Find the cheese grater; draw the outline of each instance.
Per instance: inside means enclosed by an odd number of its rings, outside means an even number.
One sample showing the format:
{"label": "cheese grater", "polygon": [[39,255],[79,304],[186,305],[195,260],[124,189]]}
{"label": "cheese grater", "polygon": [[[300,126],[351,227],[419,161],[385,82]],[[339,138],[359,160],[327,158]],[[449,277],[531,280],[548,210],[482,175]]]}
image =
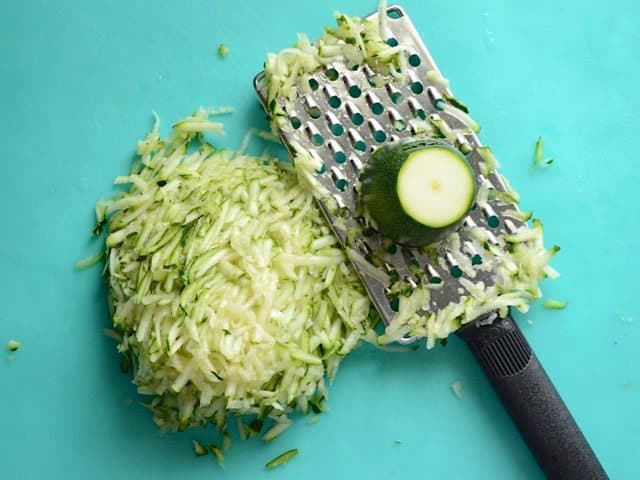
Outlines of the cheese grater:
{"label": "cheese grater", "polygon": [[[414,137],[435,136],[464,154],[475,173],[477,189],[492,189],[503,193],[472,209],[463,222],[468,227],[485,227],[490,242],[496,243],[498,236],[515,233],[525,223],[512,213],[518,211],[507,182],[495,169],[484,169],[480,138],[469,127],[470,120],[460,108],[443,108],[446,104],[460,106],[405,11],[396,5],[386,9],[385,32],[381,32],[389,45],[401,45],[406,48],[407,69],[405,82],[394,82],[378,75],[366,65],[350,67],[340,62],[331,63],[309,77],[309,87],[299,88],[294,104],[282,104],[290,122],[279,130],[279,136],[293,156],[297,145],[307,151],[321,166],[315,177],[330,195],[317,201],[343,247],[350,247],[365,258],[370,252],[382,252],[382,269],[413,288],[425,283],[442,284],[443,288],[431,289],[428,303],[420,310],[435,312],[459,300],[468,293],[460,279],[469,278],[489,286],[496,283],[496,274],[483,266],[483,252],[463,228],[459,233],[462,256],[453,254],[444,241],[429,250],[394,244],[372,229],[355,229],[361,232],[356,238],[346,238],[355,225],[365,226],[357,187],[358,177],[370,154],[384,144]],[[458,330],[482,366],[542,468],[550,478],[607,478],[592,450],[519,329],[510,317],[501,318],[493,311]],[[388,325],[396,313],[398,305],[387,284],[366,272],[357,261],[354,266],[384,322]],[[265,75],[262,71],[254,80],[254,86],[265,109],[267,100]],[[412,343],[415,337],[404,337],[399,343]],[[366,17],[377,23],[379,12]]]}
{"label": "cheese grater", "polygon": [[[339,223],[324,199],[319,199],[319,204],[342,245],[346,247],[347,233],[357,222],[364,223],[359,211],[359,197],[356,187],[358,176],[369,154],[383,144],[414,136],[426,126],[446,130],[446,138],[442,139],[464,153],[475,172],[477,187],[491,188],[507,193],[505,182],[496,171],[483,176],[480,166],[481,157],[476,149],[481,146],[480,139],[458,118],[434,106],[453,97],[451,90],[438,85],[441,74],[407,15],[399,7],[389,7],[388,43],[409,46],[408,82],[401,84],[389,82],[376,86],[371,84],[381,79],[367,66],[353,70],[341,63],[332,64],[310,78],[308,91],[301,93],[288,113],[291,125],[278,133],[291,152],[295,141],[323,165],[315,177],[326,189],[342,214]],[[487,287],[496,282],[493,274],[482,268],[482,252],[462,231],[461,246],[467,259],[456,259],[442,244],[437,251],[437,256],[424,254],[423,249],[396,245],[393,249],[384,248],[385,238],[373,230],[350,242],[349,247],[365,258],[369,252],[384,252],[384,269],[414,287],[423,282],[444,284],[445,288],[430,290],[430,304],[423,306],[424,310],[436,311],[458,300],[466,291],[458,280],[470,273],[475,281],[483,281]],[[465,225],[488,227],[489,238],[506,233],[513,233],[524,223],[503,212],[517,210],[517,204],[493,200],[472,211],[465,220]],[[354,265],[384,322],[389,324],[396,313],[396,306],[387,285],[368,276],[356,262]],[[266,87],[261,73],[254,81],[261,103],[266,104]],[[415,338],[404,338],[399,343],[411,343]],[[429,76],[435,77],[436,82],[424,81]],[[377,13],[367,18],[376,21]],[[416,265],[421,276],[416,275]]]}

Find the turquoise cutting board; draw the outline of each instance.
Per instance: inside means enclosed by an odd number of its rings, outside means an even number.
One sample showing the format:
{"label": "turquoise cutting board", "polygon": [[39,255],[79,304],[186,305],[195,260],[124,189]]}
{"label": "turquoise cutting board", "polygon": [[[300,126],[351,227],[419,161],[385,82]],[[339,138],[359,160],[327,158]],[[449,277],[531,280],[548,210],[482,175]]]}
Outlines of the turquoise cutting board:
{"label": "turquoise cutting board", "polygon": [[[236,441],[226,460],[227,472],[220,472],[212,457],[194,458],[191,439],[208,440],[214,433],[205,429],[160,437],[126,376],[120,373],[113,342],[101,333],[110,324],[98,269],[76,273],[72,263],[101,247],[91,236],[93,202],[112,193],[111,179],[127,170],[136,141],[150,128],[154,109],[167,125],[201,106],[231,105],[237,110],[226,120],[228,133],[218,144],[234,148],[249,127],[266,127],[250,83],[267,53],[291,45],[298,31],[318,36],[336,9],[365,16],[377,7],[373,1],[284,2],[214,0],[77,2],[70,0],[4,1],[0,15],[0,160],[4,179],[0,199],[0,356],[0,478],[9,479],[339,479],[451,478],[456,479],[539,479],[543,476],[469,352],[456,337],[446,347],[409,353],[385,353],[364,347],[346,359],[331,390],[330,411],[314,426],[304,417],[274,443]],[[562,278],[542,285],[547,296],[570,301],[565,311],[549,311],[536,304],[520,325],[613,479],[640,479],[640,317],[637,286],[640,261],[638,126],[640,103],[640,8],[637,2],[453,0],[403,3],[456,92],[483,126],[482,139],[494,149],[507,176],[522,194],[523,206],[544,220],[548,245],[559,243],[563,250],[554,262]],[[555,163],[545,171],[530,172],[534,142],[541,134]],[[296,446],[301,454],[282,469],[267,472],[263,463],[283,451]],[[12,338],[22,341],[23,348],[11,357],[3,345]],[[228,44],[230,55],[222,61],[215,52],[220,41]],[[456,398],[449,387],[456,380],[464,386],[464,397]]]}

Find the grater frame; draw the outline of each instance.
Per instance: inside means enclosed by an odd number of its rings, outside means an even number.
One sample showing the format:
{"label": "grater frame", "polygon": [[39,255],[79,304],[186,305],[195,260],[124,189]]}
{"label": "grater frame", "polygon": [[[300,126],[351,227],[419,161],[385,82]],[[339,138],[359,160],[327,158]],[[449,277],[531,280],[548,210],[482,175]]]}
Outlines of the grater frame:
{"label": "grater frame", "polygon": [[[464,153],[475,174],[477,189],[493,189],[509,194],[505,179],[495,169],[485,176],[481,172],[482,158],[477,149],[482,146],[479,138],[458,117],[434,107],[437,101],[454,97],[448,85],[426,79],[429,71],[437,72],[436,79],[442,74],[406,12],[396,5],[386,8],[386,30],[383,34],[388,43],[395,42],[404,47],[407,58],[407,81],[401,83],[388,76],[382,77],[365,65],[354,70],[339,62],[330,64],[311,75],[316,87],[299,87],[294,104],[288,104],[281,98],[276,99],[291,121],[277,132],[292,157],[295,152],[293,144],[297,143],[324,166],[314,176],[327,191],[341,214],[338,218],[335,208],[329,206],[326,199],[317,198],[319,205],[343,247],[351,247],[364,258],[373,251],[381,258],[384,271],[405,282],[410,289],[422,285],[430,287],[429,303],[422,306],[420,313],[436,311],[460,300],[468,292],[460,281],[462,277],[491,287],[496,281],[490,264],[483,262],[483,249],[464,228],[460,230],[460,254],[455,256],[446,240],[426,249],[390,243],[380,233],[370,231],[348,242],[346,233],[358,223],[364,225],[357,188],[358,176],[370,154],[385,143],[418,136],[425,121],[431,123],[443,121],[454,133],[454,139],[439,138]],[[526,223],[512,215],[519,210],[515,203],[491,198],[481,206],[475,205],[464,220],[464,227],[486,227],[490,243],[497,243],[500,235],[513,233]],[[357,262],[352,262],[378,312],[387,326],[393,319],[398,309],[397,296],[390,291],[389,285],[368,275]],[[267,111],[265,72],[261,72],[254,78],[254,87],[263,106]],[[412,343],[416,337],[404,337],[398,343]],[[350,94],[354,86],[361,92],[356,98]],[[378,22],[378,11],[366,18]]]}

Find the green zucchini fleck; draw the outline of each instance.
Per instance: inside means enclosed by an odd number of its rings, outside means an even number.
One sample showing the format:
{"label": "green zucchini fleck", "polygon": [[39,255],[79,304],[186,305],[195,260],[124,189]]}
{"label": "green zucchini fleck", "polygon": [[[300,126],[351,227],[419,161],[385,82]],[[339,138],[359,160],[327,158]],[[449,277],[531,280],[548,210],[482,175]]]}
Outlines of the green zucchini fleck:
{"label": "green zucchini fleck", "polygon": [[562,301],[554,299],[548,299],[550,300],[547,300],[543,303],[543,307],[550,309],[554,309],[559,310],[563,309],[567,307],[568,303],[567,301]]}
{"label": "green zucchini fleck", "polygon": [[291,449],[274,458],[265,464],[266,469],[272,469],[281,465],[285,464],[294,457],[298,455],[299,451],[298,449]]}

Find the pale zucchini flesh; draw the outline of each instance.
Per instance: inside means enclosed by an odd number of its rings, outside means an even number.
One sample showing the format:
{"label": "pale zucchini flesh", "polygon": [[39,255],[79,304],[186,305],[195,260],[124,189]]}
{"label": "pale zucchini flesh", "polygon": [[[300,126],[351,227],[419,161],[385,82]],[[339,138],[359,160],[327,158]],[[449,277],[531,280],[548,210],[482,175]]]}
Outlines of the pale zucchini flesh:
{"label": "pale zucchini flesh", "polygon": [[[297,410],[308,411],[312,405],[322,405],[327,393],[325,378],[334,375],[343,356],[355,348],[370,326],[370,301],[343,252],[331,241],[331,231],[310,193],[299,185],[295,172],[269,156],[257,158],[217,149],[203,139],[203,132],[221,131],[221,125],[208,119],[210,112],[202,109],[174,126],[172,136],[160,138],[158,125],[138,146],[141,166],[116,181],[130,184],[130,190],[105,203],[108,229],[106,268],[112,301],[114,326],[122,336],[118,348],[130,362],[139,393],[151,396],[149,407],[161,429],[178,430],[211,423],[224,430],[227,415],[253,415],[285,425],[288,413]],[[258,435],[263,421],[249,424]],[[278,429],[266,433],[267,439],[279,435]]]}
{"label": "pale zucchini flesh", "polygon": [[472,170],[462,156],[449,149],[438,147],[427,147],[410,154],[398,173],[396,190],[403,210],[415,220],[428,227],[440,228],[452,225],[461,220],[473,204],[475,188],[475,182]]}

